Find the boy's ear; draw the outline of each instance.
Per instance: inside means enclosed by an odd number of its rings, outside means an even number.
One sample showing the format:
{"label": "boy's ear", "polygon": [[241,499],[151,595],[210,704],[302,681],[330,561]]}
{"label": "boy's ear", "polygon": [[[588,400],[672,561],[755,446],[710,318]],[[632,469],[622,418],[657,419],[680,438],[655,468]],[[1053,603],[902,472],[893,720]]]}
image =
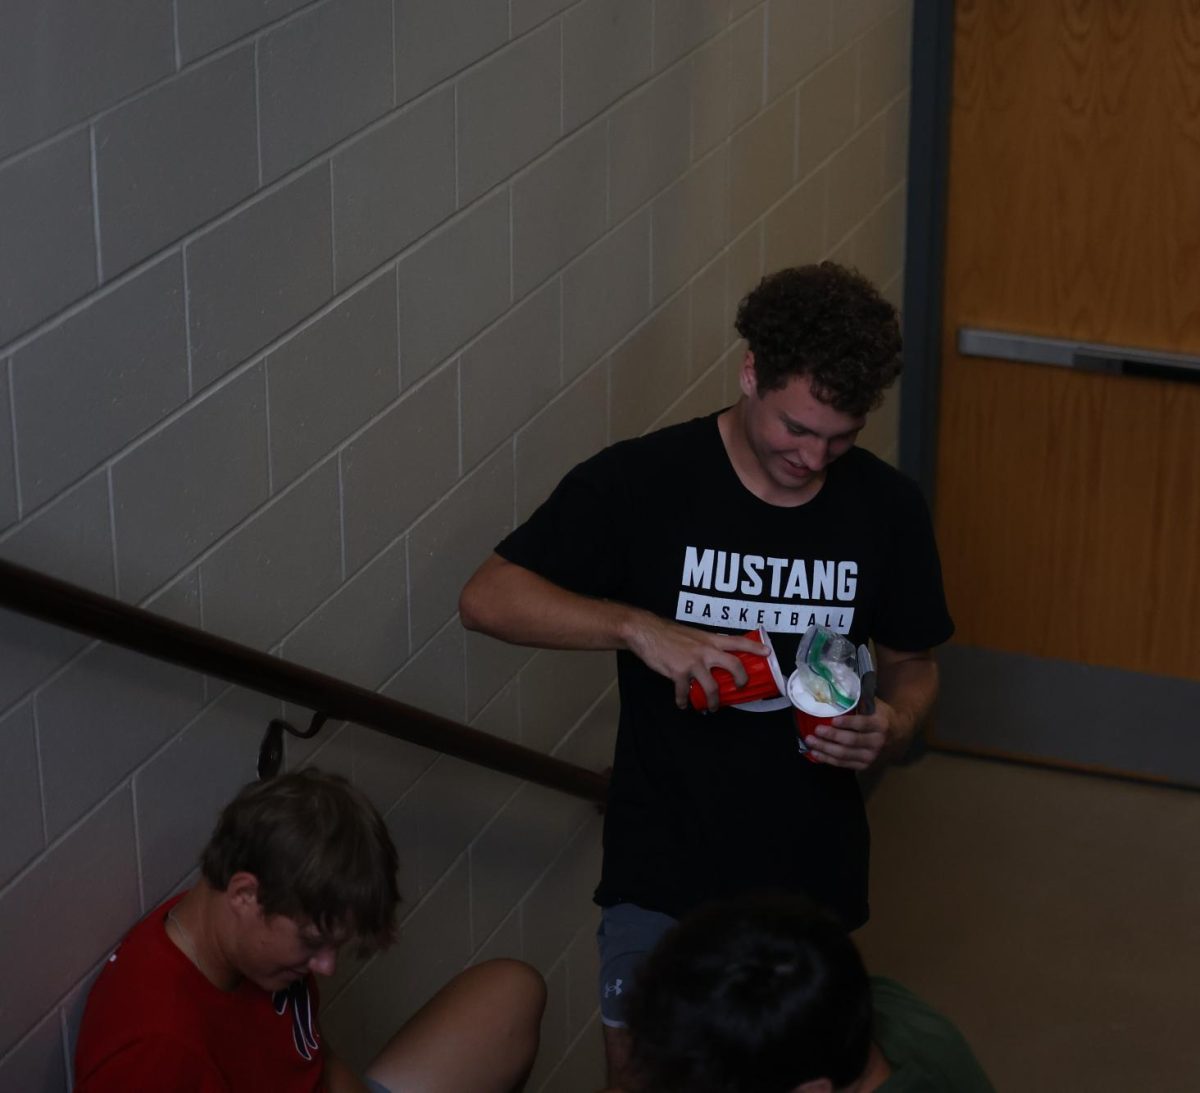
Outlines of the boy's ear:
{"label": "boy's ear", "polygon": [[242,913],[251,913],[259,909],[258,886],[257,878],[249,872],[241,871],[233,875],[226,886],[225,895],[234,909]]}
{"label": "boy's ear", "polygon": [[753,352],[747,349],[739,371],[739,385],[743,394],[748,397],[757,393],[758,388],[757,377]]}

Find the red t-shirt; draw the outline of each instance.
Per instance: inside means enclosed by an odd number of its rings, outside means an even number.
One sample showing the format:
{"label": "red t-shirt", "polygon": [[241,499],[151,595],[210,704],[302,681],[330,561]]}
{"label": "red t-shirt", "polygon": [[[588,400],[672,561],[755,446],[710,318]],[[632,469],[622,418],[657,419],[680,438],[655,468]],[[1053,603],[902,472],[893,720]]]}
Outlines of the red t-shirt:
{"label": "red t-shirt", "polygon": [[110,958],[91,990],[80,1030],[75,1059],[75,1093],[127,1093],[151,1089],[181,1093],[314,1093],[322,1089],[323,1062],[317,1025],[317,991],[311,975],[288,990],[271,994],[247,980],[228,993],[211,984],[170,940],[163,925],[166,913],[181,897],[174,897],[155,909],[132,929]]}

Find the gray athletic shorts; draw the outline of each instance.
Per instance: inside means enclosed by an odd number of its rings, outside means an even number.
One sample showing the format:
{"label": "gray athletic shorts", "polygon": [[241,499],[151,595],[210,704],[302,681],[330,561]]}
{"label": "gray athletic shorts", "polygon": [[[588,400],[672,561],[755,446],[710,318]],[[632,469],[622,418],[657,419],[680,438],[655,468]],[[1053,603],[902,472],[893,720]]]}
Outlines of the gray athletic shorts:
{"label": "gray athletic shorts", "polygon": [[606,1027],[625,1028],[625,998],[638,967],[666,931],[676,924],[676,918],[629,903],[623,903],[603,908],[597,934],[600,961],[599,986],[601,1020]]}

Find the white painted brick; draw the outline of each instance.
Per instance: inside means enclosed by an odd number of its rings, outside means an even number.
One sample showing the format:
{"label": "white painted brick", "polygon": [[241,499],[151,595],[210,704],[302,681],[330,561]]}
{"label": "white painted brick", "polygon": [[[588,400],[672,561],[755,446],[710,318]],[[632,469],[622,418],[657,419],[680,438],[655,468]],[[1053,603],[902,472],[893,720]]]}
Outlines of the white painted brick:
{"label": "white painted brick", "polygon": [[449,86],[408,107],[362,135],[335,154],[331,164],[336,279],[339,290],[388,260],[455,211],[455,91]]}
{"label": "white painted brick", "polygon": [[581,1090],[603,1088],[606,1083],[606,1067],[601,1028],[598,1013],[575,1038],[566,1057],[538,1093],[577,1093]]}
{"label": "white painted brick", "polygon": [[683,292],[674,297],[613,353],[611,361],[612,402],[611,407],[611,439],[616,440],[640,434],[680,395],[686,386],[689,369],[689,331],[690,301],[687,293]]}
{"label": "white painted brick", "polygon": [[18,513],[11,409],[9,395],[9,361],[2,361],[0,365],[0,532],[17,520]]}
{"label": "white painted brick", "polygon": [[[211,834],[219,812],[244,785],[256,780],[257,751],[271,719],[279,715],[279,700],[235,687],[211,707],[135,775],[139,842],[144,890],[147,907],[166,897],[198,863],[199,855]],[[179,807],[186,800],[188,808]]]}
{"label": "white painted brick", "polygon": [[70,0],[8,0],[4,6],[4,33],[0,38],[0,102],[7,106],[0,118],[0,159],[100,111],[174,71],[173,8],[171,0],[97,0],[81,5]]}
{"label": "white painted brick", "polygon": [[717,259],[699,273],[691,283],[691,358],[693,378],[709,368],[724,352],[736,337],[728,307],[728,252],[723,252]]}
{"label": "white painted brick", "polygon": [[[478,938],[472,940],[478,947],[471,957],[471,964],[477,964],[494,958],[520,958],[522,952],[520,910],[518,908],[507,916],[497,929],[480,945]],[[543,1023],[543,1038],[545,1034],[545,1024]]]}
{"label": "white painted brick", "polygon": [[15,528],[0,544],[0,557],[13,563],[37,570],[106,595],[114,594],[112,563],[112,539],[106,474],[101,472],[91,476],[58,497],[34,516]]}
{"label": "white painted brick", "polygon": [[[97,283],[96,257],[91,186],[89,141],[86,133],[74,133],[0,168],[0,273],[0,346],[89,292]],[[23,95],[1,93],[0,102],[18,102]],[[0,42],[18,45],[17,39],[6,34]],[[0,74],[5,74],[5,66],[0,62]]]}
{"label": "white painted brick", "polygon": [[[494,639],[480,633],[467,631],[466,636],[466,692],[468,717],[473,721],[484,716],[485,711],[504,693],[501,689],[512,680],[534,654],[534,650]],[[519,735],[519,725],[515,715],[503,730],[491,726],[487,731],[517,739]]]}
{"label": "white painted brick", "polygon": [[770,205],[781,198],[793,181],[793,165],[795,142],[795,96],[789,95],[776,102],[733,136],[730,147],[730,179],[732,228],[738,233],[764,213]]}
{"label": "white painted brick", "polygon": [[0,1089],[41,1093],[65,1093],[68,1089],[68,1068],[64,1057],[60,1017],[56,1009],[48,1015],[25,1040],[0,1061]]}
{"label": "white painted brick", "polygon": [[495,737],[516,742],[520,740],[520,699],[518,682],[513,680],[503,687],[471,720],[472,726]]}
{"label": "white painted brick", "polygon": [[613,680],[615,675],[615,656],[609,652],[593,652],[545,650],[539,652],[520,673],[522,717],[522,744],[541,752],[551,753]]}
{"label": "white painted brick", "polygon": [[503,447],[478,467],[412,528],[409,536],[410,606],[413,645],[420,646],[448,619],[455,615],[461,588],[493,546],[512,528],[513,466],[511,451]]}
{"label": "white painted brick", "polygon": [[37,694],[36,704],[47,828],[53,839],[105,795],[118,782],[187,723],[199,710],[203,699],[202,680],[198,673],[103,643],[88,652]]}
{"label": "white painted brick", "polygon": [[268,490],[265,388],[262,366],[255,367],[193,406],[164,429],[143,441],[116,462],[112,470],[118,569],[122,596],[137,601],[168,579],[266,500]]}
{"label": "white painted brick", "polygon": [[177,253],[159,262],[15,353],[12,362],[22,500],[27,510],[46,501],[95,467],[185,401],[189,397],[182,264]]}
{"label": "white painted brick", "polygon": [[908,88],[910,73],[911,13],[904,7],[887,15],[864,35],[858,45],[859,59],[858,85],[859,117],[865,123]]}
{"label": "white painted brick", "polygon": [[907,175],[907,166],[909,131],[909,96],[905,94],[886,110],[882,122],[885,134],[884,171],[884,188],[889,189],[906,181]]}
{"label": "white painted brick", "polygon": [[399,362],[395,273],[389,272],[360,289],[266,357],[272,484],[277,491],[322,459],[350,434],[395,400],[399,393]]}
{"label": "white painted brick", "polygon": [[462,449],[464,468],[471,468],[533,416],[559,388],[561,365],[561,332],[562,314],[559,283],[552,281],[519,304],[461,355]]}
{"label": "white painted brick", "polygon": [[587,1024],[598,1012],[599,959],[596,936],[596,931],[599,919],[599,908],[593,908],[590,914],[584,918],[585,925],[579,930],[568,948],[565,958],[568,980],[567,1011],[569,1033],[573,1038],[579,1035]]}
{"label": "white painted brick", "polygon": [[415,707],[461,723],[466,720],[463,681],[465,672],[464,631],[456,619],[437,633],[387,685],[382,691],[386,696]]}
{"label": "white painted brick", "polygon": [[308,4],[312,0],[175,0],[180,51],[185,63],[238,39]]}
{"label": "white painted brick", "polygon": [[560,134],[562,85],[560,27],[554,22],[528,35],[469,70],[458,82],[457,97],[458,194],[460,203],[467,204],[550,147]]}
{"label": "white painted brick", "polygon": [[768,5],[770,26],[767,56],[767,102],[781,94],[814,69],[832,53],[833,8],[837,5],[829,0],[770,0]]}
{"label": "white painted brick", "polygon": [[0,709],[5,709],[60,667],[87,644],[86,638],[49,623],[43,623],[8,610],[0,610]]}
{"label": "white painted brick", "polygon": [[573,466],[602,448],[607,440],[608,402],[608,363],[601,360],[552,402],[527,426],[518,434],[516,441],[516,513],[518,521],[526,519],[549,494],[562,476]]}
{"label": "white painted brick", "polygon": [[606,127],[601,121],[565,141],[513,183],[513,283],[515,295],[520,298],[579,253],[604,232],[606,220]]}
{"label": "white painted brick", "polygon": [[508,194],[501,192],[490,197],[422,243],[398,263],[402,381],[407,386],[415,382],[505,310],[510,302],[510,242]]}
{"label": "white painted brick", "polygon": [[347,575],[352,574],[399,535],[458,480],[457,371],[451,367],[435,375],[406,395],[341,452],[341,465]]}
{"label": "white painted brick", "polygon": [[272,180],[309,160],[313,155],[345,138],[387,111],[393,103],[392,0],[329,0],[274,28],[256,42],[259,97],[259,119],[264,180]]}
{"label": "white painted brick", "polygon": [[760,221],[732,241],[728,250],[731,325],[736,316],[736,307],[743,297],[755,287],[764,273],[764,256],[763,225]]}
{"label": "white painted brick", "polygon": [[475,937],[486,937],[501,922],[512,906],[552,862],[578,828],[590,806],[558,792],[527,784],[504,807],[493,822],[472,845],[469,854],[471,877],[471,920]]}
{"label": "white painted brick", "polygon": [[508,9],[504,0],[406,0],[395,5],[395,62],[397,103],[404,103],[503,45],[508,35]]}
{"label": "white painted brick", "polygon": [[911,23],[911,17],[913,0],[839,0],[833,5],[834,23],[834,47],[839,48],[861,35],[880,19],[894,9],[899,9]]}
{"label": "white painted brick", "polygon": [[732,78],[730,44],[732,35],[726,32],[707,43],[690,57],[687,62],[690,97],[690,122],[691,154],[693,159],[701,158],[729,136],[732,124],[731,91]]}
{"label": "white painted brick", "polygon": [[615,742],[620,710],[619,694],[614,680],[602,693],[600,697],[554,750],[553,754],[557,757],[593,771],[601,771],[612,766]]}
{"label": "white painted brick", "polygon": [[852,49],[837,54],[803,81],[797,89],[797,177],[805,178],[854,134],[856,114],[855,103],[856,56]]}
{"label": "white painted brick", "polygon": [[645,318],[650,309],[651,218],[649,211],[643,211],[606,235],[563,271],[564,370],[568,376],[575,376],[591,365]]}
{"label": "white painted brick", "polygon": [[763,108],[764,94],[767,39],[766,8],[764,4],[732,26],[729,33],[730,43],[731,73],[730,104],[734,128],[746,122]]}
{"label": "white painted brick", "polygon": [[[375,730],[351,725],[347,730],[352,751],[352,780],[372,801],[376,808],[383,812],[390,808],[407,789],[437,758],[438,752],[388,736]],[[389,695],[403,700],[403,696]]]}
{"label": "white painted brick", "polygon": [[305,173],[198,237],[185,248],[188,281],[193,379],[197,387],[211,383],[325,303],[332,295],[332,274],[329,169],[323,166]]}
{"label": "white painted brick", "polygon": [[546,873],[540,878],[522,902],[526,932],[526,958],[544,972],[560,959],[572,940],[581,919],[593,912],[592,894],[600,876],[602,818],[597,812],[575,835]]}
{"label": "white painted brick", "polygon": [[683,286],[690,277],[713,257],[727,241],[729,232],[730,190],[728,179],[729,158],[725,148],[721,148],[695,166],[674,185],[657,198],[652,207],[653,229],[653,300],[658,304]]}
{"label": "white painted brick", "polygon": [[877,285],[885,284],[901,272],[904,261],[905,221],[905,189],[901,187],[893,191],[874,211],[870,213],[853,234],[853,265],[865,276]]}
{"label": "white painted brick", "polygon": [[249,45],[184,73],[99,119],[96,125],[96,172],[102,264],[108,278],[159,250],[254,192],[258,183],[258,144],[254,48]]}
{"label": "white painted brick", "polygon": [[342,562],[337,462],[331,458],[260,511],[202,563],[200,569],[205,629],[219,636],[266,651],[340,586]]}
{"label": "white painted brick", "polygon": [[826,230],[827,172],[822,170],[795,187],[764,219],[765,253],[765,268],[771,272],[788,266],[808,264],[822,259],[827,245]]}
{"label": "white painted brick", "polygon": [[683,393],[679,399],[659,418],[653,424],[653,428],[658,429],[706,415],[729,404],[724,392],[724,370],[720,363],[714,365]]}
{"label": "white painted brick", "polygon": [[26,702],[12,710],[0,720],[0,753],[5,758],[0,770],[0,828],[5,834],[0,846],[0,888],[45,846],[36,738],[32,703]]}
{"label": "white painted brick", "polygon": [[688,65],[677,66],[640,88],[610,112],[608,159],[610,195],[610,221],[621,221],[686,170],[690,160],[690,138],[689,125],[691,88]]}
{"label": "white painted brick", "polygon": [[361,686],[376,689],[409,658],[407,591],[407,543],[403,539],[387,549],[344,584],[334,596],[308,616],[280,647],[282,657]]}
{"label": "white painted brick", "polygon": [[729,0],[655,0],[653,33],[655,70],[660,70],[719,33],[727,24],[729,13]]}
{"label": "white painted brick", "polygon": [[[20,991],[6,991],[6,1004],[0,1008],[0,1056],[43,1019],[51,1006],[98,962],[133,925],[141,913],[134,848],[134,825],[130,795],[127,789],[117,793],[0,896],[0,966],[9,982],[22,984]],[[67,893],[87,893],[87,899],[67,898]]]}
{"label": "white painted brick", "polygon": [[863,129],[846,145],[833,156],[828,165],[828,241],[834,242],[842,238],[867,216],[882,197],[884,145],[885,130],[881,120]]}
{"label": "white painted brick", "polygon": [[466,850],[469,843],[521,784],[515,778],[442,755],[422,776],[388,815],[388,828],[396,845],[403,848],[403,871],[405,899],[415,902],[422,898]]}
{"label": "white painted brick", "polygon": [[566,131],[575,129],[650,75],[651,67],[652,5],[628,0],[583,0],[566,13],[563,20],[564,86],[564,117]]}
{"label": "white painted brick", "polygon": [[521,34],[574,4],[578,0],[510,0],[512,31],[513,36]]}

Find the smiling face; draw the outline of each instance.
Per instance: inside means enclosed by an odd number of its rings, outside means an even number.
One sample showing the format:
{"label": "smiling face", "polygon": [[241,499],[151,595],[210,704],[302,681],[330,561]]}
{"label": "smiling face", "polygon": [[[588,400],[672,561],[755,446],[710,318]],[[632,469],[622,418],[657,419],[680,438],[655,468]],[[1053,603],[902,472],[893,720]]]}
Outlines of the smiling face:
{"label": "smiling face", "polygon": [[743,467],[755,480],[746,483],[762,500],[781,505],[800,504],[815,496],[824,480],[826,470],[831,463],[851,448],[865,423],[865,417],[842,413],[813,395],[807,375],[792,376],[782,388],[759,393],[752,354],[747,353],[738,377],[744,399],[739,405],[742,439],[753,461]]}

